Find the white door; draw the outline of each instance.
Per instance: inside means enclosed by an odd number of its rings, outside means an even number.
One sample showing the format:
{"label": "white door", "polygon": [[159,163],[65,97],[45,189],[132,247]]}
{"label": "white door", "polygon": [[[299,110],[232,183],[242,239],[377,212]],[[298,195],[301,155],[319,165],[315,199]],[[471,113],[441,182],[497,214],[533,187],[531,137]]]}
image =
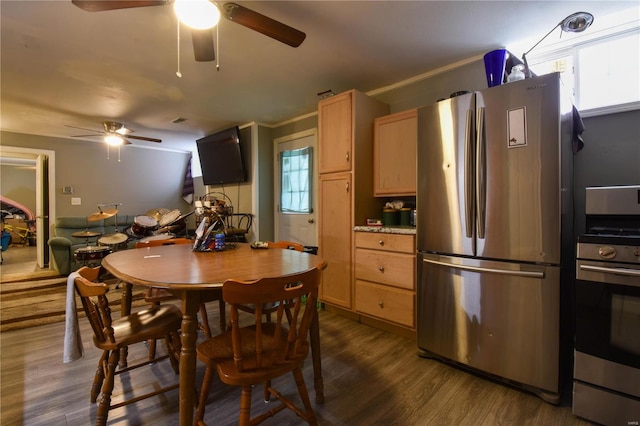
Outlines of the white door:
{"label": "white door", "polygon": [[6,146],[0,145],[0,157],[5,158],[21,158],[35,160],[36,164],[36,213],[37,239],[36,258],[38,267],[43,268],[47,267],[51,269],[53,265],[49,265],[50,251],[49,247],[47,243],[49,235],[49,217],[55,217],[55,193],[53,193],[55,187],[55,151]]}
{"label": "white door", "polygon": [[307,246],[317,246],[317,229],[315,217],[317,202],[317,163],[316,146],[317,134],[316,129],[306,131],[275,139],[274,159],[275,207],[276,208],[274,229],[275,240],[283,240],[297,242]]}

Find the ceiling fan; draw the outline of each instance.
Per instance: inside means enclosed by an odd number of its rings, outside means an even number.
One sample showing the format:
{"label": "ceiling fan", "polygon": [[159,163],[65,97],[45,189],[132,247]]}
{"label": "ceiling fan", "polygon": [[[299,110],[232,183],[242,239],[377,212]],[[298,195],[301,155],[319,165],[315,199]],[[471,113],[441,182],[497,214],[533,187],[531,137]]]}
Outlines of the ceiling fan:
{"label": "ceiling fan", "polygon": [[[290,46],[297,47],[305,40],[306,34],[294,28],[233,2],[221,3],[211,1],[220,14],[226,19],[256,31]],[[95,12],[140,7],[168,5],[179,0],[72,0],[73,4],[86,11]],[[195,29],[191,28],[195,57],[196,61],[203,62],[215,60],[215,54],[212,28],[204,29]]]}
{"label": "ceiling fan", "polygon": [[132,143],[126,139],[133,139],[161,143],[160,139],[132,135],[133,131],[127,128],[121,123],[109,121],[102,122],[104,131],[88,129],[84,128],[67,125],[64,125],[67,127],[94,132],[93,134],[79,135],[71,136],[74,137],[104,136],[105,141],[110,145],[117,145],[130,144]]}

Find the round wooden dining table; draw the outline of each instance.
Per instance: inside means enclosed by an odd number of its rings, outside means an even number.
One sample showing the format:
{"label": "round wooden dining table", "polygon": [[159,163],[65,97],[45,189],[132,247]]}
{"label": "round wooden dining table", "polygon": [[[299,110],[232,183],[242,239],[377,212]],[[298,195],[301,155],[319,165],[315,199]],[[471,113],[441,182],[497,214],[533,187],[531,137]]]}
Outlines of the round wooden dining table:
{"label": "round wooden dining table", "polygon": [[[254,249],[245,243],[235,243],[223,251],[211,252],[194,252],[190,244],[170,245],[124,250],[111,253],[102,260],[102,266],[114,276],[126,284],[129,289],[133,285],[163,288],[169,291],[181,299],[183,319],[181,327],[180,384],[179,388],[180,398],[180,425],[190,426],[193,422],[195,399],[196,348],[197,332],[197,314],[200,303],[211,300],[211,292],[219,291],[226,279],[249,281],[267,277],[281,277],[305,272],[317,267],[322,269],[325,263],[320,256],[293,250],[272,248],[268,249]],[[314,385],[317,402],[324,402],[323,387],[320,360],[319,329],[317,314],[310,328],[310,341],[314,371]]]}

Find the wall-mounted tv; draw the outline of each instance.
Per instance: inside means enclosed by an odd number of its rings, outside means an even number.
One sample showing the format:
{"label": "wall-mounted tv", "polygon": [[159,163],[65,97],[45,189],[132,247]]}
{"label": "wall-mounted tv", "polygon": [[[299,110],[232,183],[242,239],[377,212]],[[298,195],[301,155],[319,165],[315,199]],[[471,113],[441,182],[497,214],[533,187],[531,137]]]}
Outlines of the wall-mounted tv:
{"label": "wall-mounted tv", "polygon": [[201,166],[204,185],[217,185],[242,182],[246,181],[246,176],[240,140],[240,136],[239,128],[236,126],[196,140],[196,142]]}

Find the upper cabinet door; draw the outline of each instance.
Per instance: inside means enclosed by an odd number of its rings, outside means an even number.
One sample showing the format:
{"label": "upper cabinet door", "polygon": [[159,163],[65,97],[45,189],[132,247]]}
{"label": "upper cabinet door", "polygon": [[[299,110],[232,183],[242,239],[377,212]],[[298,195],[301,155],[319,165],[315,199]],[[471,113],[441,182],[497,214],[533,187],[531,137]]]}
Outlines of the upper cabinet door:
{"label": "upper cabinet door", "polygon": [[374,196],[416,196],[417,144],[417,113],[416,109],[409,110],[377,118],[374,122]]}
{"label": "upper cabinet door", "polygon": [[318,105],[319,137],[319,174],[346,171],[352,170],[353,130],[352,125],[353,103],[352,90],[320,101]]}

